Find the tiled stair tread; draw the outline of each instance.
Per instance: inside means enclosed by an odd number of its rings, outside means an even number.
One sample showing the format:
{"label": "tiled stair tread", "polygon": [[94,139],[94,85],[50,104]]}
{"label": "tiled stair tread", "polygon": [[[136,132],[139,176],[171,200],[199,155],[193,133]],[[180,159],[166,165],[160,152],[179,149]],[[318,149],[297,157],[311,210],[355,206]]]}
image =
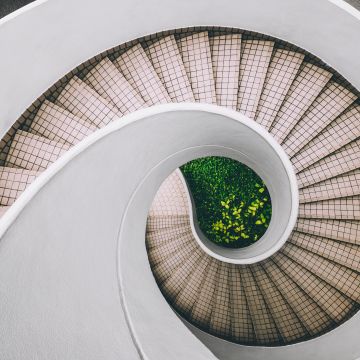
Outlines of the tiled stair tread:
{"label": "tiled stair tread", "polygon": [[170,97],[173,102],[194,102],[195,100],[190,83],[175,39],[173,35],[163,38],[146,48],[145,51],[153,66],[157,74],[164,85]]}
{"label": "tiled stair tread", "polygon": [[60,105],[75,115],[92,124],[99,128],[103,127],[113,120],[114,120],[122,116],[122,113],[112,103],[101,96],[93,89],[77,77],[75,75],[65,87],[56,100],[56,104]]}
{"label": "tiled stair tread", "polygon": [[181,38],[177,42],[182,58],[186,72],[190,81],[194,96],[196,101],[204,103],[216,104],[216,100],[215,85],[213,73],[209,40],[207,31],[201,33],[197,33]]}
{"label": "tiled stair tread", "polygon": [[216,284],[218,268],[220,263],[218,260],[213,259],[211,265],[209,267],[200,291],[198,294],[198,298],[193,307],[190,316],[191,320],[197,324],[204,329],[208,329],[209,327],[213,305],[216,290],[217,282]]}
{"label": "tiled stair tread", "polygon": [[[331,325],[332,321],[327,315],[311,297],[312,296],[307,295],[290,276],[287,271],[282,272],[278,266],[271,266],[274,260],[270,260],[263,263],[262,265],[273,281],[277,288],[283,295],[286,299],[288,303],[302,322],[308,332],[313,335],[326,330]],[[273,257],[277,259],[279,252]]]}
{"label": "tiled stair tread", "polygon": [[189,215],[181,215],[179,216],[149,216],[147,220],[147,231],[153,231],[159,229],[172,228],[170,227],[177,226],[186,226],[186,225],[190,227]]}
{"label": "tiled stair tread", "polygon": [[355,303],[334,288],[306,269],[279,252],[273,259],[275,263],[285,275],[285,272],[308,296],[310,298],[334,321],[339,322],[343,320],[351,310]]}
{"label": "tiled stair tread", "polygon": [[11,206],[0,206],[0,219],[10,207]]}
{"label": "tiled stair tread", "polygon": [[246,40],[242,42],[242,47],[239,80],[239,88],[237,104],[237,110],[240,112],[253,119],[255,118],[256,111],[260,98],[271,57],[273,51],[274,43],[270,41],[256,40]]}
{"label": "tiled stair tread", "polygon": [[107,58],[105,58],[100,62],[88,73],[84,79],[85,83],[92,87],[103,97],[114,104],[124,115],[145,107],[147,106],[144,101],[137,93],[125,78],[118,70],[114,64]]}
{"label": "tiled stair tread", "polygon": [[197,246],[194,241],[189,241],[188,246],[184,246],[176,252],[176,254],[173,253],[172,256],[167,257],[165,260],[153,267],[153,271],[157,278],[160,283],[162,283],[168,278],[169,278],[174,271],[183,264],[183,263],[196,248],[197,250]]}
{"label": "tiled stair tread", "polygon": [[141,45],[142,44],[137,44],[116,59],[114,63],[122,73],[126,79],[149,106],[157,104],[172,102],[168,94]]}
{"label": "tiled stair tread", "polygon": [[241,267],[232,264],[229,277],[230,294],[231,308],[231,330],[232,338],[237,341],[241,341],[247,343],[255,343],[255,335],[249,310],[241,276]]}
{"label": "tiled stair tread", "polygon": [[153,211],[148,218],[146,240],[149,259],[156,279],[164,294],[181,314],[210,333],[245,344],[275,345],[297,341],[329,330],[352,314],[360,301],[360,156],[360,104],[354,103],[356,96],[342,86],[331,80],[332,73],[315,65],[303,62],[304,56],[299,53],[274,47],[273,41],[243,39],[241,34],[216,35],[210,38],[207,32],[189,34],[167,36],[147,46],[145,42],[132,47],[113,62],[105,57],[81,81],[76,75],[69,81],[54,103],[44,100],[27,131],[18,130],[11,144],[4,167],[0,167],[0,217],[37,176],[73,145],[91,133],[126,114],[145,107],[168,102],[207,102],[237,110],[258,121],[282,144],[296,169],[300,191],[299,217],[295,229],[285,246],[269,260],[250,266],[238,266],[220,262],[205,254],[195,241],[191,228],[186,194],[182,181],[168,187],[159,203],[168,205],[165,211]]}
{"label": "tiled stair tread", "polygon": [[194,270],[198,263],[204,255],[204,253],[198,246],[175,271],[174,270],[170,276],[166,279],[162,285],[162,290],[170,299],[175,299],[176,297],[184,287],[191,274]]}
{"label": "tiled stair tread", "polygon": [[223,262],[219,266],[217,277],[217,286],[210,321],[209,328],[210,332],[225,336],[230,336],[231,332],[231,306],[230,299],[229,276],[229,264]]}
{"label": "tiled stair tread", "polygon": [[241,34],[230,34],[228,35],[222,35],[211,37],[209,38],[210,42],[212,61],[216,95],[218,105],[228,107],[236,111],[238,93],[239,79],[241,48]]}
{"label": "tiled stair tread", "polygon": [[304,55],[299,53],[283,49],[276,49],[274,53],[268,69],[255,117],[257,122],[267,129],[269,129],[277,114],[293,82],[304,59]]}
{"label": "tiled stair tread", "polygon": [[360,254],[360,246],[356,245],[348,244],[325,238],[314,235],[306,234],[300,232],[294,231],[290,237],[289,242],[297,246],[312,252],[313,253],[320,256],[356,271],[360,272],[360,264],[359,260]]}
{"label": "tiled stair tread", "polygon": [[31,184],[40,173],[37,171],[16,168],[6,167],[0,167],[0,206],[8,206],[12,205],[17,198],[26,188],[30,184]]}
{"label": "tiled stair tread", "polygon": [[352,171],[360,167],[360,139],[350,143],[328,156],[320,160],[297,174],[298,186],[300,188],[306,187],[320,182]]}
{"label": "tiled stair tread", "polygon": [[299,195],[300,203],[304,203],[309,202],[325,200],[360,195],[360,168],[346,173],[333,178],[328,179],[319,183],[306,187],[299,190]]}
{"label": "tiled stair tread", "polygon": [[360,276],[358,273],[336,263],[328,260],[307,250],[298,247],[287,242],[287,245],[282,248],[281,252],[288,256],[294,261],[303,266],[311,272],[348,297],[356,302],[360,302]]}
{"label": "tiled stair tread", "polygon": [[334,120],[354,102],[356,98],[356,96],[342,86],[334,82],[330,81],[298,123],[294,127],[283,143],[283,148],[291,158],[310,141],[314,138]]}
{"label": "tiled stair tread", "polygon": [[155,248],[159,248],[164,245],[173,241],[176,241],[178,237],[187,235],[191,233],[191,229],[189,227],[179,226],[175,226],[171,228],[164,228],[157,231],[146,231],[146,245],[148,250]]}
{"label": "tiled stair tread", "polygon": [[189,210],[188,197],[186,186],[183,181],[181,176],[180,170],[175,170],[177,171],[172,172],[161,185],[156,194],[154,198],[149,211],[148,216],[162,216],[185,215],[189,214]]}
{"label": "tiled stair tread", "polygon": [[360,137],[360,105],[355,105],[341,115],[328,126],[316,137],[312,140],[298,153],[291,159],[293,165],[296,171],[299,172],[309,166],[325,157],[351,142],[359,137]]}
{"label": "tiled stair tread", "polygon": [[273,319],[271,315],[266,306],[266,303],[255,280],[249,267],[243,267],[241,273],[241,279],[243,280],[244,288],[246,296],[250,314],[253,324],[256,338],[258,343],[261,344],[277,343],[281,340],[279,337],[277,328]]}
{"label": "tiled stair tread", "polygon": [[62,144],[28,132],[18,130],[13,139],[6,161],[6,165],[18,167],[30,170],[39,171],[44,170],[70,148],[70,146],[66,144]]}
{"label": "tiled stair tread", "polygon": [[276,115],[275,119],[271,127],[270,132],[279,143],[282,143],[283,141],[295,125],[301,118],[327,84],[332,75],[330,72],[310,63],[304,63],[292,84],[279,111]]}
{"label": "tiled stair tread", "polygon": [[204,255],[188,278],[186,283],[178,295],[174,300],[174,305],[181,309],[182,313],[189,315],[193,306],[198,299],[198,294],[200,293],[200,289],[207,275],[207,269],[211,266],[213,261],[211,257],[206,254]]}
{"label": "tiled stair tread", "polygon": [[[178,250],[181,250],[183,246],[192,241],[194,241],[192,232],[187,232],[183,234],[179,234],[176,238],[163,241],[160,245],[148,249],[148,255],[152,266],[155,266],[165,260],[176,254]],[[163,238],[167,239],[164,236]]]}
{"label": "tiled stair tread", "polygon": [[299,216],[303,218],[317,218],[345,220],[360,220],[360,196],[352,196],[354,197],[340,198],[321,201],[304,203],[300,204],[299,209]]}
{"label": "tiled stair tread", "polygon": [[[284,298],[280,290],[273,283],[267,273],[261,266],[252,266],[252,272],[255,280],[258,285],[280,333],[282,338],[287,342],[290,342],[294,340],[303,338],[308,335],[307,331],[304,327],[294,311]],[[269,266],[275,266],[270,263]]]}
{"label": "tiled stair tread", "polygon": [[45,100],[41,106],[31,124],[29,131],[34,134],[42,136],[51,140],[70,145],[74,145],[90,134],[97,130],[96,126],[83,120],[57,105]]}
{"label": "tiled stair tread", "polygon": [[327,219],[314,219],[298,218],[295,229],[301,232],[320,236],[339,241],[347,243],[360,245],[360,221],[331,220]]}

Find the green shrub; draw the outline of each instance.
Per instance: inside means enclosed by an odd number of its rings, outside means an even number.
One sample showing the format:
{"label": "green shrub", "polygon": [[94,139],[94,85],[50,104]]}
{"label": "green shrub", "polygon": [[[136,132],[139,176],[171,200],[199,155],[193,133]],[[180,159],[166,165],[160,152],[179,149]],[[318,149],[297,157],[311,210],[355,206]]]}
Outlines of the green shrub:
{"label": "green shrub", "polygon": [[188,184],[194,200],[199,227],[207,238],[221,246],[237,248],[248,246],[260,239],[268,227],[271,217],[271,199],[265,184],[257,174],[247,166],[229,158],[219,157],[207,157],[194,160],[182,166],[181,170]]}

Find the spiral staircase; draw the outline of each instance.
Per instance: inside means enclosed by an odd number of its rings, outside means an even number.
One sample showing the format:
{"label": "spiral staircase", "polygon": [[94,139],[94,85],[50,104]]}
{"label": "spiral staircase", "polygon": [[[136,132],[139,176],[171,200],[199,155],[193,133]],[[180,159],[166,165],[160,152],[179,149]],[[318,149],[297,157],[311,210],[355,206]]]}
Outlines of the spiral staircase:
{"label": "spiral staircase", "polygon": [[198,27],[163,32],[137,39],[108,50],[81,64],[40,96],[12,126],[0,142],[0,213],[6,220],[8,210],[32,182],[62,156],[91,134],[139,110],[171,103],[202,103],[220,106],[242,114],[263,127],[281,146],[289,158],[296,173],[300,200],[298,218],[293,232],[284,246],[268,259],[251,265],[239,265],[218,260],[203,251],[197,242],[192,222],[188,190],[179,169],[172,173],[161,186],[149,211],[146,230],[146,246],[150,267],[163,296],[184,321],[206,333],[237,344],[274,347],[303,342],[322,336],[346,322],[359,310],[360,296],[359,228],[360,212],[360,103],[358,91],[337,72],[310,53],[286,42],[263,34],[230,28],[212,27]]}

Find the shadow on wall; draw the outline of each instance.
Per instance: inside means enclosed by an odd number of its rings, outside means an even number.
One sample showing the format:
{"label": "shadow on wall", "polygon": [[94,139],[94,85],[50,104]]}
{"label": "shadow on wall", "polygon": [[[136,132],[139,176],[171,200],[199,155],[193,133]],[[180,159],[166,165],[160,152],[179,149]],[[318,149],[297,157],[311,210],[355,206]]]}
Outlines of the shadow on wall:
{"label": "shadow on wall", "polygon": [[34,1],[35,0],[1,0],[0,3],[0,18],[1,18],[30,3]]}
{"label": "shadow on wall", "polygon": [[[357,9],[360,10],[360,0],[344,0],[348,3]],[[354,359],[356,360],[360,360],[360,358],[358,359]]]}

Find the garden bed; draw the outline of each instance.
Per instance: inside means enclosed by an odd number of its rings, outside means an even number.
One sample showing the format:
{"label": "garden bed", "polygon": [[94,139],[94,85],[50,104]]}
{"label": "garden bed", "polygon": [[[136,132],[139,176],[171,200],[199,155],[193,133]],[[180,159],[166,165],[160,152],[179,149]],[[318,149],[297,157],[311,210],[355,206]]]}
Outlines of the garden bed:
{"label": "garden bed", "polygon": [[260,177],[251,169],[245,165],[232,159],[223,157],[205,157],[188,162],[180,168],[186,180],[192,195],[195,205],[197,221],[202,232],[208,239],[220,246],[235,248],[240,248],[248,246],[259,240],[267,230],[271,219],[271,200],[268,190]]}

